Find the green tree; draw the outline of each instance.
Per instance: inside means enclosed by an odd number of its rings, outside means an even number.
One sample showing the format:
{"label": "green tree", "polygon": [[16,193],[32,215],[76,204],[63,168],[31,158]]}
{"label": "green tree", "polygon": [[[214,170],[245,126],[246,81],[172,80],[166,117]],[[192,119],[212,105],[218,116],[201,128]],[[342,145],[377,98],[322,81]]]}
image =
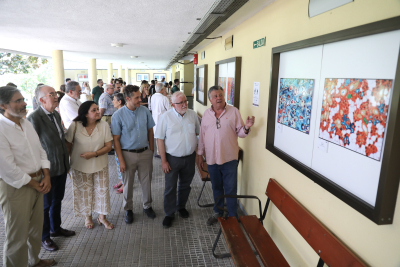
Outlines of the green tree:
{"label": "green tree", "polygon": [[7,73],[20,74],[22,73],[27,74],[30,70],[34,70],[47,63],[48,59],[31,56],[27,56],[9,53],[0,53],[0,75],[3,75]]}

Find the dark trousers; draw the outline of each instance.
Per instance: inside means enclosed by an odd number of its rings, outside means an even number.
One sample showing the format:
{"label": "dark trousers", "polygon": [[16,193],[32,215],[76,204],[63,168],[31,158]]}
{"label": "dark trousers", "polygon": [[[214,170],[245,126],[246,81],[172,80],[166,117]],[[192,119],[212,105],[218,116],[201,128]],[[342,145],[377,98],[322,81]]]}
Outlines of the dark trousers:
{"label": "dark trousers", "polygon": [[61,222],[61,209],[62,201],[64,197],[66,180],[67,176],[67,171],[61,175],[52,177],[51,178],[51,190],[46,194],[44,194],[44,217],[42,237],[42,241],[43,241],[50,237],[50,232],[56,232],[60,230]]}
{"label": "dark trousers", "polygon": [[[233,161],[227,162],[221,165],[216,164],[208,165],[208,171],[210,175],[210,178],[212,185],[214,201],[221,195],[237,195],[237,173],[238,161],[234,159]],[[231,198],[227,198],[226,200],[229,216],[233,216],[237,217],[237,199]],[[222,215],[223,211],[218,209],[217,206],[224,208],[224,199],[222,198],[215,202],[214,208],[214,212]]]}
{"label": "dark trousers", "polygon": [[165,215],[170,217],[174,217],[174,214],[177,210],[185,208],[191,189],[190,185],[194,176],[195,172],[195,164],[196,152],[188,156],[184,157],[175,157],[169,154],[166,154],[166,157],[171,169],[169,173],[165,174],[165,181],[164,204],[164,209]]}

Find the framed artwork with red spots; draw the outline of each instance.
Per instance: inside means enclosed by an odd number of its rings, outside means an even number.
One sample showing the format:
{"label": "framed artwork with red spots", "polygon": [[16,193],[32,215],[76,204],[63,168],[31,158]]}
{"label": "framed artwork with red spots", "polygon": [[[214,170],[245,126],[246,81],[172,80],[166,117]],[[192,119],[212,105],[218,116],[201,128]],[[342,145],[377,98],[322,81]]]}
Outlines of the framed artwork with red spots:
{"label": "framed artwork with red spots", "polygon": [[319,137],[325,140],[376,160],[381,161],[385,131],[387,123],[389,104],[393,80],[385,79],[341,79],[335,78],[331,79],[327,78],[324,85],[322,108],[321,113]]}

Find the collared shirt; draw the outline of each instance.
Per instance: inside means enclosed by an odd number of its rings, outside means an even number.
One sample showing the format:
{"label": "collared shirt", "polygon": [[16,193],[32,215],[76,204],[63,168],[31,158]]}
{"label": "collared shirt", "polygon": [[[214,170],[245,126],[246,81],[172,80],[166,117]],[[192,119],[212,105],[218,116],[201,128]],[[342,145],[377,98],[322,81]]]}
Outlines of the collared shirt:
{"label": "collared shirt", "polygon": [[220,165],[233,160],[238,160],[238,154],[239,150],[238,141],[238,137],[245,138],[247,135],[244,130],[244,124],[238,109],[232,106],[226,105],[224,110],[219,118],[219,124],[217,129],[217,118],[215,117],[215,113],[212,106],[204,112],[201,123],[201,127],[199,137],[199,142],[197,154],[201,155],[206,154],[207,165],[211,165],[216,164]]}
{"label": "collared shirt", "polygon": [[179,87],[176,85],[174,85],[171,90],[172,95],[173,94],[178,91],[180,91]]}
{"label": "collared shirt", "polygon": [[165,140],[165,149],[166,153],[176,157],[181,157],[191,155],[195,151],[197,144],[197,139],[196,135],[198,135],[200,131],[200,124],[195,111],[188,109],[182,117],[174,108],[172,108],[160,116],[155,134],[155,138]]}
{"label": "collared shirt", "polygon": [[106,92],[105,92],[100,96],[99,101],[99,106],[100,110],[101,108],[105,109],[105,111],[103,115],[113,115],[113,113],[117,110],[112,102],[113,98],[113,96],[111,96]]}
{"label": "collared shirt", "polygon": [[156,127],[158,122],[158,118],[165,112],[170,109],[170,106],[169,101],[167,97],[160,93],[155,93],[151,98],[151,104],[152,116],[155,123],[154,132],[156,132]]}
{"label": "collared shirt", "polygon": [[30,122],[24,119],[20,120],[21,127],[0,114],[0,178],[9,185],[18,189],[30,182],[31,178],[29,174],[34,173],[41,169],[50,169],[50,161],[48,161],[46,152],[42,147],[38,136],[34,128]]}
{"label": "collared shirt", "polygon": [[65,94],[63,98],[61,100],[59,104],[59,108],[61,117],[63,121],[65,128],[68,129],[73,120],[78,116],[78,110],[81,104],[80,100],[76,100],[68,95],[69,94]]}
{"label": "collared shirt", "polygon": [[61,127],[62,126],[59,126],[54,115],[54,111],[53,113],[51,113],[48,111],[42,106],[41,107],[42,109],[45,113],[50,121],[52,122],[50,118],[49,114],[53,114],[54,121],[56,125],[56,127],[58,131],[60,138],[61,140],[62,138],[62,131],[63,131]]}
{"label": "collared shirt", "polygon": [[120,137],[121,149],[138,149],[143,148],[149,146],[148,139],[148,129],[151,129],[155,124],[150,112],[147,108],[142,106],[137,108],[133,111],[124,106],[118,110],[114,113],[111,119],[111,130],[113,135],[119,135]]}
{"label": "collared shirt", "polygon": [[[91,135],[88,134],[86,128],[82,124],[82,122],[73,122],[71,126],[67,132],[65,137],[68,142],[73,144],[70,163],[72,168],[81,172],[86,173],[94,173],[100,171],[108,165],[108,155],[106,154],[91,158],[92,159],[87,160],[79,156],[83,153],[88,152],[92,152],[97,151],[104,147],[105,143],[109,142],[113,140],[110,129],[109,124],[103,121],[99,121],[93,131]],[[75,127],[77,128],[75,133]]]}
{"label": "collared shirt", "polygon": [[102,87],[98,86],[97,86],[92,89],[92,93],[94,96],[93,102],[94,101],[97,105],[99,100],[99,99],[101,95],[102,94],[104,93],[104,89]]}

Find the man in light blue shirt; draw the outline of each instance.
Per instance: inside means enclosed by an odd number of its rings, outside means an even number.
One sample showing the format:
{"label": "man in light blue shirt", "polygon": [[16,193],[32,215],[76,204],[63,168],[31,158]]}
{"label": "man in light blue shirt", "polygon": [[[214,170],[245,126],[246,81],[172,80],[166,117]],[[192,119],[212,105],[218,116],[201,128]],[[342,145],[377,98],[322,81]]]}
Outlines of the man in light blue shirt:
{"label": "man in light blue shirt", "polygon": [[113,100],[113,96],[114,90],[113,85],[109,84],[106,87],[106,92],[102,93],[99,99],[99,107],[101,115],[103,121],[106,121],[110,126],[111,122],[111,117],[116,110],[118,110],[114,107]]}
{"label": "man in light blue shirt", "polygon": [[152,164],[154,148],[154,139],[153,126],[155,125],[151,113],[147,108],[140,105],[141,99],[141,93],[138,86],[128,85],[124,90],[124,96],[126,99],[126,105],[115,112],[112,117],[111,122],[111,129],[114,141],[114,147],[118,157],[124,186],[123,194],[124,198],[123,205],[126,212],[125,217],[125,221],[128,225],[133,222],[133,184],[136,171],[138,171],[138,176],[142,189],[143,211],[153,220],[156,216],[151,206],[152,201],[151,192],[151,185],[153,166]]}
{"label": "man in light blue shirt", "polygon": [[[185,208],[191,189],[190,185],[195,173],[195,166],[197,139],[196,135],[200,133],[200,125],[195,111],[187,109],[187,99],[183,92],[179,91],[172,95],[172,102],[173,108],[165,112],[159,119],[155,136],[162,162],[162,169],[165,174],[164,208],[165,216],[163,223],[163,228],[169,228],[172,224],[176,210],[182,218],[189,218],[189,213]],[[179,191],[176,190],[179,185]]]}

